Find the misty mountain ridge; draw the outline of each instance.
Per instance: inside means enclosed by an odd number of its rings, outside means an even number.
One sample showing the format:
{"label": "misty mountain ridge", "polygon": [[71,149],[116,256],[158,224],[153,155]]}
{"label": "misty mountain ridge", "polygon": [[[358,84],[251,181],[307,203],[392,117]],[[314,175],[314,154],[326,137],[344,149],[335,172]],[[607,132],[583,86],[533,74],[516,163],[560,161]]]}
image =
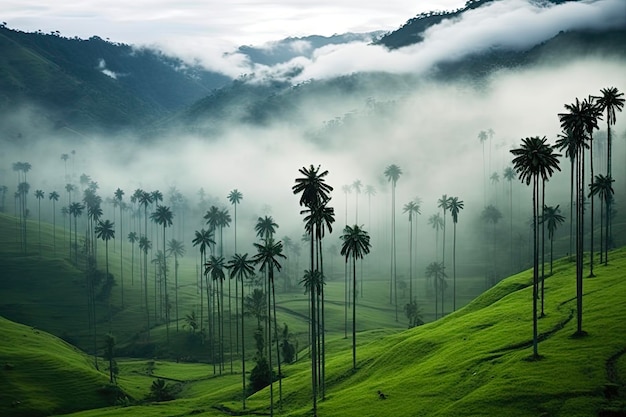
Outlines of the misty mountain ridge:
{"label": "misty mountain ridge", "polygon": [[[331,102],[333,97],[348,99],[349,108],[341,107],[314,122],[311,131],[324,131],[330,126],[336,128],[341,120],[374,103],[379,110],[387,101],[391,103],[419,83],[429,79],[442,81],[463,80],[477,84],[496,71],[527,67],[564,53],[571,57],[595,54],[624,55],[625,27],[616,28],[565,31],[547,40],[527,46],[491,40],[491,45],[475,46],[476,50],[432,53],[433,46],[424,45],[426,31],[434,27],[445,30],[468,14],[487,6],[491,7],[505,3],[488,0],[468,1],[464,8],[453,11],[421,13],[397,30],[384,35],[380,32],[289,38],[259,46],[242,46],[231,53],[243,55],[246,63],[245,74],[236,79],[165,54],[157,50],[112,43],[95,36],[87,40],[61,37],[59,33],[26,33],[0,26],[0,46],[5,53],[0,58],[0,108],[4,110],[28,108],[29,120],[4,116],[3,136],[17,142],[22,141],[22,131],[31,126],[74,132],[78,137],[91,131],[99,132],[140,131],[146,137],[180,130],[212,136],[221,134],[220,125],[227,122],[261,125],[290,117],[293,123],[299,123],[297,112],[301,102],[324,97],[324,102]],[[385,65],[377,70],[367,66],[343,69],[344,73],[325,72],[331,62],[367,63],[368,59]],[[397,55],[387,55],[385,51],[408,50],[403,55],[418,54],[415,62],[403,63],[404,69],[392,69],[386,61],[397,60]],[[564,1],[549,1],[540,3],[545,8]]]}

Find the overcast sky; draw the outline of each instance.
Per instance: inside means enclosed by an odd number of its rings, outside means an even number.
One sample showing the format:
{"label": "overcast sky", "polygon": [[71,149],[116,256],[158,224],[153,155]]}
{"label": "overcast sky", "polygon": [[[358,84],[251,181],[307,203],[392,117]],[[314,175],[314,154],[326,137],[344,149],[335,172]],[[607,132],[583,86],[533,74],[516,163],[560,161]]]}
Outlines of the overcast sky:
{"label": "overcast sky", "polygon": [[61,1],[39,0],[3,0],[1,18],[9,27],[29,31],[41,30],[47,32],[58,30],[63,36],[87,38],[96,35],[117,42],[137,44],[156,43],[166,39],[181,38],[212,39],[216,42],[238,45],[254,45],[291,36],[326,35],[348,32],[363,32],[395,29],[420,12],[435,10],[450,10],[463,6],[464,0],[305,0],[143,0],[67,0]]}

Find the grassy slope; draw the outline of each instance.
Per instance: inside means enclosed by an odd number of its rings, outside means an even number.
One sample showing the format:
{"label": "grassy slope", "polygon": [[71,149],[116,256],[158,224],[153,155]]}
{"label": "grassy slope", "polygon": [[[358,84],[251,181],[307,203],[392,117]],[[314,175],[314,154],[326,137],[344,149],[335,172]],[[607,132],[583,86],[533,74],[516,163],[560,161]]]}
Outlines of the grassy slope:
{"label": "grassy slope", "polygon": [[99,389],[109,383],[107,375],[96,370],[91,359],[76,348],[45,332],[26,326],[12,322],[0,317],[0,333],[3,339],[0,345],[0,361],[3,367],[0,373],[0,385],[2,389],[0,396],[0,415],[9,415],[14,416],[27,415],[31,416],[73,411],[88,407],[102,407],[108,405],[104,396],[98,393]]}
{"label": "grassy slope", "polygon": [[[625,293],[626,248],[612,253],[611,265],[597,268],[597,278],[585,280],[584,327],[589,336],[582,338],[572,338],[576,328],[573,265],[565,260],[555,263],[555,274],[546,281],[546,317],[539,322],[541,360],[531,361],[531,273],[527,271],[505,280],[463,309],[437,322],[400,333],[364,332],[358,335],[358,372],[351,373],[351,351],[347,348],[330,356],[328,362],[327,400],[319,402],[319,415],[336,416],[483,416],[591,416],[612,408],[626,414],[624,392],[626,361],[626,312]],[[178,370],[176,364],[163,364],[162,373],[175,375],[188,381],[182,399],[156,406],[103,409],[77,414],[83,416],[144,415],[188,415],[202,412],[206,415],[226,415],[219,408],[241,413],[238,391],[240,380],[237,376],[197,379],[197,375]],[[299,362],[283,368],[287,376],[282,383],[285,400],[282,415],[296,416],[307,415],[310,409],[310,375],[306,357]],[[250,397],[248,403],[250,415],[267,412],[269,393],[265,390]],[[622,396],[610,402],[603,396],[608,383],[619,383]],[[388,397],[385,401],[378,398],[377,390],[383,391]]]}

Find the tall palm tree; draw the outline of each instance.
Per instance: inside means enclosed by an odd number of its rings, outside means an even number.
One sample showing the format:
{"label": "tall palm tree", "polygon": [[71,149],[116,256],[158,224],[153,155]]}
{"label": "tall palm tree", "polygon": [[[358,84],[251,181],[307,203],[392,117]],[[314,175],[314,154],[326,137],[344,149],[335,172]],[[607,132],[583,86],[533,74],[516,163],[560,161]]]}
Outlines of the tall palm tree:
{"label": "tall palm tree", "polygon": [[512,161],[514,168],[518,174],[521,181],[529,185],[532,181],[533,187],[533,304],[533,357],[538,358],[537,339],[537,304],[539,269],[538,242],[538,220],[540,185],[544,184],[546,179],[550,178],[556,170],[560,170],[558,157],[561,155],[555,153],[553,148],[547,142],[546,138],[533,137],[523,138],[520,147],[510,151],[514,157]]}
{"label": "tall palm tree", "polygon": [[122,290],[122,308],[124,308],[124,299],[123,295],[124,293],[123,287],[124,289],[123,262],[123,216],[122,212],[124,207],[123,200],[124,191],[119,188],[118,187],[114,193],[114,201],[116,201],[119,207],[120,215],[119,223],[120,227],[120,234],[119,232],[120,240],[120,278]]}
{"label": "tall palm tree", "polygon": [[436,214],[430,216],[428,220],[429,225],[435,230],[436,234],[436,241],[435,250],[436,258],[438,261],[438,250],[439,232],[443,227],[443,220],[440,214],[436,212]]}
{"label": "tall palm tree", "polygon": [[[237,254],[237,206],[243,198],[243,194],[237,189],[233,189],[228,195],[227,197],[229,201],[234,207],[234,253]],[[235,289],[236,321],[236,349],[239,353],[239,330],[238,325],[239,321],[236,319],[239,317],[238,286],[238,280],[235,280]],[[244,405],[245,407],[245,400]]]}
{"label": "tall palm tree", "polygon": [[60,195],[55,191],[53,191],[49,193],[49,200],[52,201],[53,209],[52,208],[53,220],[53,248],[55,256],[56,254],[56,203],[59,199]]}
{"label": "tall palm tree", "polygon": [[205,268],[204,273],[207,278],[210,276],[212,281],[218,283],[219,287],[219,294],[217,298],[218,330],[218,348],[220,361],[219,370],[220,376],[224,367],[223,338],[224,338],[223,325],[223,282],[225,278],[225,274],[224,270],[226,267],[224,258],[211,255],[208,261],[204,264]]}
{"label": "tall palm tree", "polygon": [[355,193],[355,223],[359,224],[358,223],[358,197],[361,192],[362,185],[361,181],[358,179],[352,183],[352,189],[354,189]]}
{"label": "tall palm tree", "polygon": [[[348,266],[349,265],[345,264],[344,273],[344,332],[344,337],[347,338],[348,326],[348,310],[350,302],[349,298],[350,288],[349,290],[348,270]],[[351,194],[352,186],[348,184],[342,186],[342,190],[345,196],[345,225],[348,225],[348,194]],[[392,296],[390,292],[390,304]],[[391,292],[391,286],[390,289]]]}
{"label": "tall palm tree", "polygon": [[[201,257],[201,265],[205,265],[206,261],[206,251],[208,247],[210,249],[215,246],[215,242],[213,238],[214,234],[212,230],[201,229],[200,231],[195,231],[195,237],[192,242],[194,246],[199,246],[200,253]],[[203,313],[204,309],[203,304],[203,280],[201,277],[200,282],[200,329],[203,330]],[[210,301],[208,295],[209,288],[207,288],[207,305],[210,305]],[[211,310],[207,310],[209,315]],[[210,329],[210,334],[212,334]],[[209,325],[210,327],[210,320]]]}
{"label": "tall palm tree", "polygon": [[[260,266],[260,271],[267,273],[269,283],[268,287],[271,288],[272,300],[268,304],[268,323],[267,321],[268,336],[267,340],[270,345],[270,353],[268,354],[270,371],[270,375],[272,374],[271,333],[271,322],[272,312],[270,307],[273,307],[274,333],[274,338],[276,341],[276,349],[279,383],[279,403],[282,408],[282,378],[280,352],[277,326],[275,289],[274,278],[274,269],[280,271],[282,265],[278,262],[278,258],[287,258],[282,252],[283,246],[281,241],[275,242],[270,236],[263,244],[253,243],[258,252],[253,259],[254,263]],[[270,415],[273,415],[273,388],[272,377],[270,377]]]}
{"label": "tall palm tree", "polygon": [[453,287],[453,311],[456,311],[456,235],[457,235],[456,231],[458,220],[458,215],[460,211],[464,208],[464,202],[456,197],[450,197],[448,208],[450,209],[450,211],[453,222]]}
{"label": "tall palm tree", "polygon": [[309,233],[314,233],[317,244],[317,268],[321,275],[322,283],[317,294],[318,312],[322,317],[318,317],[319,331],[317,332],[318,338],[318,353],[320,357],[318,365],[319,367],[319,382],[322,398],[325,398],[325,313],[324,282],[325,278],[323,266],[323,257],[322,240],[325,235],[325,230],[328,229],[329,233],[332,233],[332,224],[335,220],[334,208],[328,207],[329,199],[322,205],[301,212],[301,214],[307,214],[304,219],[305,223],[305,230]]}
{"label": "tall palm tree", "polygon": [[[68,203],[67,208],[70,215],[69,210],[72,204],[71,193],[76,190],[74,189],[76,188],[73,184],[67,183],[65,187],[65,189],[68,194]],[[72,251],[72,224],[71,219],[70,217],[69,226],[69,240],[70,252],[69,256],[71,261]]]}
{"label": "tall palm tree", "polygon": [[392,185],[392,203],[391,226],[392,243],[391,254],[392,261],[391,264],[390,291],[390,304],[392,297],[392,290],[393,290],[395,301],[395,318],[398,322],[397,289],[397,280],[396,257],[395,209],[395,192],[398,179],[402,174],[402,170],[395,163],[386,167],[384,171],[384,175]]}
{"label": "tall palm tree", "polygon": [[487,223],[492,224],[493,250],[491,259],[493,259],[491,263],[493,267],[492,274],[493,279],[495,280],[497,276],[496,265],[496,250],[497,246],[496,237],[497,237],[496,230],[496,226],[498,222],[502,217],[501,212],[493,205],[489,205],[484,208],[481,214],[481,218]]}
{"label": "tall palm tree", "polygon": [[167,227],[172,225],[173,213],[169,207],[157,204],[156,211],[151,214],[151,219],[158,224],[163,226],[163,272],[165,293],[166,311],[166,340],[169,345],[169,323],[170,319],[169,312],[169,303],[167,279],[167,260],[165,255],[166,253],[166,244],[165,231]]}
{"label": "tall palm tree", "polygon": [[150,333],[150,322],[149,315],[150,317],[148,298],[148,267],[147,263],[148,251],[152,248],[152,244],[150,240],[145,236],[141,236],[139,240],[139,249],[143,252],[144,256],[143,278],[144,292],[144,304],[146,316],[147,335],[149,339]]}
{"label": "tall palm tree", "polygon": [[[591,95],[588,99],[583,100],[583,106],[587,115],[587,120],[584,126],[586,132],[589,140],[590,157],[589,159],[591,180],[589,186],[594,178],[593,135],[593,131],[598,129],[598,120],[602,120],[602,109],[597,104]],[[593,271],[594,261],[594,241],[595,229],[594,225],[595,215],[594,201],[595,201],[594,195],[590,195],[591,205],[590,240],[591,251],[590,262],[590,270],[589,277],[594,277],[595,275]]]}
{"label": "tall palm tree", "polygon": [[[109,240],[114,239],[115,235],[114,223],[108,220],[103,221],[99,221],[95,229],[96,237],[105,241],[106,265],[106,280],[109,281],[109,273],[108,250],[108,244]],[[110,294],[108,298],[109,320],[109,331],[111,331],[112,314],[111,311],[111,298]]]}
{"label": "tall palm tree", "polygon": [[[624,94],[614,87],[601,89],[602,96],[596,98],[596,103],[602,111],[606,111],[607,131],[607,173],[606,177],[612,178],[612,135],[611,126],[616,123],[616,111],[621,112],[625,103]],[[607,235],[611,229],[610,225],[611,221],[610,216],[606,216],[606,227]],[[612,199],[606,201],[607,204],[606,211],[610,213],[610,206]],[[609,240],[608,235],[605,237],[607,244]],[[608,254],[608,248],[605,249]]]}
{"label": "tall palm tree", "polygon": [[486,168],[485,153],[485,149],[484,142],[488,139],[488,135],[486,131],[482,130],[481,130],[478,135],[478,139],[482,146],[483,171],[483,195],[484,205],[486,205]]}
{"label": "tall palm tree", "polygon": [[[295,180],[295,185],[291,188],[294,194],[301,194],[299,202],[300,206],[304,206],[311,210],[315,208],[323,206],[330,198],[333,187],[326,183],[327,170],[320,172],[321,166],[316,167],[311,164],[309,168],[303,167],[298,171],[304,176]],[[317,350],[315,341],[316,339],[316,329],[315,306],[316,294],[315,287],[312,287],[311,296],[311,352],[312,386],[313,414],[317,415],[317,388],[318,384],[317,365]],[[311,228],[310,234],[310,274],[315,274],[314,239],[313,227]]]}
{"label": "tall palm tree", "polygon": [[227,265],[230,272],[230,277],[241,281],[241,292],[240,296],[241,302],[241,341],[242,347],[241,351],[242,357],[242,407],[245,411],[246,387],[245,383],[246,379],[245,362],[245,342],[244,319],[245,314],[244,303],[244,280],[248,279],[254,275],[254,261],[247,258],[248,254],[239,254],[235,253]]}
{"label": "tall palm tree", "polygon": [[570,129],[559,134],[555,144],[556,148],[562,151],[565,150],[565,156],[569,158],[570,162],[570,227],[569,252],[570,260],[573,255],[574,225],[574,215],[573,211],[574,207],[574,186],[575,164],[579,145],[578,140]]}
{"label": "tall palm tree", "polygon": [[45,199],[45,194],[42,190],[38,189],[35,192],[35,197],[37,198],[38,202],[38,228],[39,250],[41,254],[41,201],[44,197]]}
{"label": "tall palm tree", "polygon": [[134,250],[135,244],[138,240],[138,237],[136,232],[130,232],[127,237],[129,242],[131,243],[131,286],[134,286]]}
{"label": "tall palm tree", "polygon": [[255,226],[256,236],[263,240],[267,240],[273,237],[276,231],[279,227],[274,221],[272,216],[266,216],[258,218]]}
{"label": "tall palm tree", "polygon": [[610,213],[609,209],[613,198],[614,191],[612,185],[614,179],[610,176],[605,176],[601,174],[596,175],[594,182],[591,185],[591,189],[590,193],[594,195],[598,195],[600,199],[604,213],[605,223],[605,229],[606,231],[604,236],[605,240],[604,248],[606,252],[604,258],[605,265],[609,264],[608,263],[609,233],[609,223]]}
{"label": "tall palm tree", "polygon": [[611,161],[612,157],[611,126],[616,123],[616,111],[621,112],[625,103],[624,94],[614,87],[600,89],[602,94],[600,97],[596,97],[596,102],[601,111],[606,111],[607,131],[607,176],[612,176],[612,163]]}
{"label": "tall palm tree", "polygon": [[409,297],[410,303],[413,299],[413,217],[421,213],[419,204],[413,201],[411,201],[405,205],[402,212],[408,213],[409,227],[410,231],[409,236],[409,282]]}
{"label": "tall palm tree", "polygon": [[442,209],[443,213],[442,220],[443,218],[443,225],[442,229],[443,233],[442,252],[442,262],[445,267],[445,255],[446,243],[445,245],[446,237],[446,212],[449,208],[450,198],[444,193],[441,198],[437,202],[437,206]]}
{"label": "tall palm tree", "polygon": [[177,333],[179,330],[179,320],[178,297],[178,273],[179,263],[178,261],[179,257],[183,257],[185,253],[185,248],[183,242],[179,241],[175,239],[171,239],[168,243],[168,254],[174,256],[175,285],[175,309],[176,331]]}
{"label": "tall palm tree", "polygon": [[62,154],[60,159],[64,161],[64,178],[66,182],[68,180],[67,169],[67,160],[69,159],[69,155],[65,153]]}
{"label": "tall palm tree", "polygon": [[515,170],[510,166],[505,169],[503,173],[503,177],[509,184],[509,225],[510,229],[509,233],[510,239],[510,252],[511,264],[513,257],[513,192],[512,187],[513,181],[516,177]]}
{"label": "tall palm tree", "polygon": [[585,161],[584,150],[589,148],[589,144],[586,143],[589,139],[587,135],[588,127],[593,125],[593,114],[589,111],[587,102],[580,102],[577,97],[574,103],[563,105],[567,112],[558,114],[562,130],[566,132],[571,132],[574,139],[574,146],[576,154],[576,223],[577,227],[576,234],[576,271],[577,293],[577,334],[583,335],[582,322],[583,275],[584,237],[584,219],[585,173]]}
{"label": "tall palm tree", "polygon": [[353,226],[346,226],[341,237],[342,241],[341,255],[345,256],[346,264],[351,257],[352,259],[353,273],[352,288],[353,292],[352,309],[352,341],[353,371],[356,371],[356,284],[356,263],[357,259],[361,259],[370,252],[371,247],[369,234],[361,227],[355,225]]}
{"label": "tall palm tree", "polygon": [[[445,271],[445,267],[442,262],[431,262],[427,267],[425,273],[427,277],[433,280],[435,289],[435,299],[437,300],[440,291],[442,294],[442,318],[444,314],[443,304],[443,294],[445,290],[446,284],[445,278],[447,278]],[[438,308],[436,302],[435,309],[435,319],[439,318],[438,317]]]}
{"label": "tall palm tree", "polygon": [[72,202],[69,207],[69,214],[74,217],[74,245],[75,263],[79,262],[78,261],[77,250],[77,218],[81,216],[85,207],[81,203],[77,202]]}
{"label": "tall palm tree", "polygon": [[[541,220],[542,223],[545,223],[548,231],[548,238],[550,242],[550,275],[554,274],[553,273],[553,249],[554,235],[558,226],[564,222],[566,218],[561,214],[560,208],[560,205],[555,206],[545,206]],[[543,302],[542,304],[542,314],[543,312]]]}

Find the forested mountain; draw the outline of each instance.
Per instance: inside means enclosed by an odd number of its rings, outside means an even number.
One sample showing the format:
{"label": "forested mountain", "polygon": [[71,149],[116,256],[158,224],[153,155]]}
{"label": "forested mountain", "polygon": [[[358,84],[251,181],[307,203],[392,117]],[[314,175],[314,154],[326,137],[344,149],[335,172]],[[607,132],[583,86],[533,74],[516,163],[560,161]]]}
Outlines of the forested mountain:
{"label": "forested mountain", "polygon": [[40,122],[60,128],[67,126],[77,130],[102,129],[112,131],[143,125],[158,119],[189,104],[230,81],[229,77],[184,65],[181,61],[151,50],[135,48],[131,45],[111,43],[96,36],[86,40],[77,38],[65,38],[56,33],[27,33],[0,26],[0,110],[15,109],[23,105],[34,107],[41,117]]}
{"label": "forested mountain", "polygon": [[[96,36],[86,39],[66,38],[57,33],[27,33],[0,26],[0,110],[4,110],[0,134],[13,142],[21,141],[29,127],[63,130],[63,134],[81,136],[86,132],[116,132],[132,130],[147,138],[174,132],[194,132],[209,136],[220,135],[223,123],[264,125],[277,121],[300,124],[303,118],[311,120],[301,106],[304,102],[328,108],[334,97],[350,104],[350,108],[337,108],[335,113],[314,121],[311,131],[333,127],[350,113],[351,117],[376,102],[377,111],[384,111],[385,101],[393,102],[416,85],[433,79],[439,81],[464,80],[470,83],[479,83],[495,71],[528,67],[551,60],[555,61],[592,54],[625,56],[626,28],[616,29],[562,32],[541,44],[516,49],[486,46],[458,57],[452,56],[436,60],[420,72],[402,71],[359,71],[321,78],[305,78],[306,65],[301,60],[315,63],[314,51],[325,46],[358,43],[393,51],[422,41],[424,31],[446,19],[459,19],[465,13],[493,2],[489,0],[468,1],[462,9],[446,12],[434,12],[417,15],[397,30],[380,36],[380,32],[291,38],[260,46],[242,46],[231,53],[243,55],[248,67],[242,67],[243,74],[236,80],[153,50],[109,42]],[[28,108],[27,117],[17,118],[9,110],[19,110]]]}
{"label": "forested mountain", "polygon": [[261,125],[286,121],[301,126],[311,116],[298,105],[306,101],[325,107],[339,99],[351,101],[352,105],[349,111],[337,113],[334,118],[322,120],[313,129],[337,128],[344,118],[355,118],[361,111],[366,123],[373,110],[382,115],[403,93],[428,80],[465,82],[470,85],[479,85],[497,70],[530,68],[534,65],[590,55],[625,57],[626,53],[622,45],[626,44],[626,30],[599,32],[564,32],[547,41],[526,50],[493,49],[470,55],[460,60],[451,60],[438,63],[425,74],[356,73],[324,80],[313,80],[295,85],[285,80],[262,83],[248,82],[243,78],[203,98],[170,122],[169,128],[182,125],[186,131],[198,132],[208,136],[219,134],[221,125],[228,122]]}

